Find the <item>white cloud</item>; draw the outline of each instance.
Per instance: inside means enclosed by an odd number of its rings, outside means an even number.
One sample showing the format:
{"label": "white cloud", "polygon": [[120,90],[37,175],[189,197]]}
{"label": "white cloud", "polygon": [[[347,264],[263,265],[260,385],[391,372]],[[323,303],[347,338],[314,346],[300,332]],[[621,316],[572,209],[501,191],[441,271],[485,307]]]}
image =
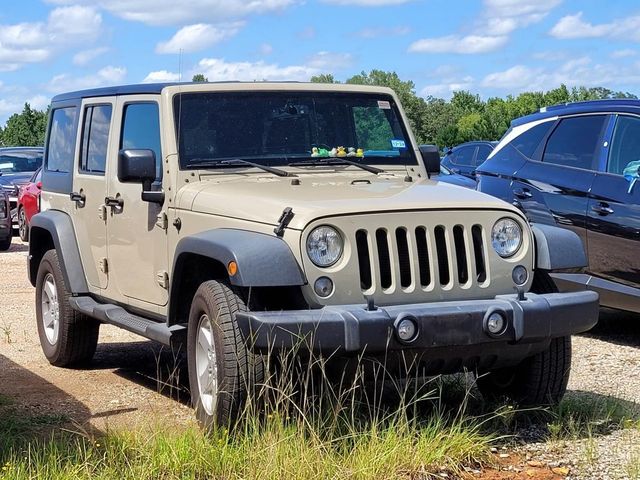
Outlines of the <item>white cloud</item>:
{"label": "white cloud", "polygon": [[484,13],[488,28],[487,32],[496,35],[503,35],[508,34],[517,29],[540,21],[547,16],[549,12],[560,4],[563,0],[484,0],[486,10]]}
{"label": "white cloud", "polygon": [[74,65],[83,66],[89,64],[91,61],[109,51],[108,47],[99,47],[97,48],[89,49],[78,52],[74,55],[72,61]]}
{"label": "white cloud", "polygon": [[126,76],[126,68],[122,67],[107,66],[92,74],[84,76],[79,76],[68,74],[62,74],[54,76],[47,85],[47,89],[53,93],[57,93],[67,91],[71,91],[110,85],[116,85],[122,82]]}
{"label": "white cloud", "polygon": [[156,53],[165,54],[174,54],[182,51],[186,53],[199,51],[218,43],[237,34],[240,29],[244,26],[244,22],[232,22],[218,26],[200,23],[186,26],[182,28],[169,40],[165,42],[160,42],[156,47]]}
{"label": "white cloud", "polygon": [[621,50],[617,50],[612,52],[610,56],[613,58],[625,58],[629,57],[636,56],[638,52],[636,50],[630,49],[623,49]]}
{"label": "white cloud", "polygon": [[268,43],[264,43],[260,45],[259,50],[260,54],[264,56],[265,56],[269,55],[273,53],[273,46]]}
{"label": "white cloud", "polygon": [[309,58],[307,65],[309,67],[320,70],[334,71],[350,67],[353,63],[352,55],[347,53],[334,53],[325,51],[321,51]]}
{"label": "white cloud", "polygon": [[640,15],[636,16],[630,16],[615,20],[609,23],[604,23],[595,25],[589,22],[583,20],[583,12],[579,12],[573,15],[569,15],[562,18],[555,24],[549,32],[551,36],[561,39],[594,38],[609,37],[635,41],[640,41]]}
{"label": "white cloud", "polygon": [[326,3],[334,4],[344,6],[350,6],[350,5],[366,7],[374,7],[394,5],[398,5],[406,3],[413,0],[322,0]]}
{"label": "white cloud", "polygon": [[243,81],[282,80],[293,80],[306,81],[312,76],[322,72],[320,69],[307,65],[301,65],[281,66],[275,63],[267,63],[263,61],[253,62],[228,62],[220,58],[207,58],[200,60],[192,73],[201,73],[211,81],[239,80]]}
{"label": "white cloud", "polygon": [[151,25],[183,25],[197,22],[208,23],[216,23],[226,19],[235,18],[240,18],[255,14],[260,14],[282,10],[298,2],[298,0],[186,0],[179,1],[172,0],[48,0],[52,3],[67,5],[80,4],[98,6],[123,19],[140,22]]}
{"label": "white cloud", "polygon": [[410,33],[411,28],[407,26],[398,26],[396,27],[371,27],[365,28],[357,32],[353,35],[355,36],[368,39],[373,38],[396,36],[401,36]]}
{"label": "white cloud", "polygon": [[472,54],[485,53],[494,51],[506,44],[508,37],[504,36],[494,36],[472,35],[463,36],[457,35],[447,35],[449,36],[421,39],[411,44],[409,48],[409,52],[422,53],[443,53]]}
{"label": "white cloud", "polygon": [[153,71],[148,74],[143,81],[143,83],[153,83],[172,82],[176,82],[180,80],[180,75],[177,73],[170,72],[166,70],[161,70],[159,71]]}
{"label": "white cloud", "polygon": [[102,28],[102,16],[92,7],[71,6],[58,8],[50,12],[47,22],[28,22],[10,25],[0,25],[0,71],[9,71],[16,70],[25,64],[42,62],[50,58],[57,52],[78,44],[85,44],[94,40],[99,36]]}
{"label": "white cloud", "polygon": [[431,96],[436,97],[450,97],[455,91],[468,90],[474,86],[474,79],[470,76],[466,76],[461,79],[452,79],[448,82],[429,84],[421,89],[420,94],[425,97]]}

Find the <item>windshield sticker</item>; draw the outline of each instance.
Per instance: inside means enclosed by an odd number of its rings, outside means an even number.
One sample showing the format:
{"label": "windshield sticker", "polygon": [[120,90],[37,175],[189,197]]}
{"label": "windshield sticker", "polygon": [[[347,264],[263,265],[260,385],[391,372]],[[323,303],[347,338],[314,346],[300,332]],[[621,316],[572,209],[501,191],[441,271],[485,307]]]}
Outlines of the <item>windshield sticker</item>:
{"label": "windshield sticker", "polygon": [[406,148],[406,144],[404,140],[398,139],[393,139],[392,138],[391,143],[392,148]]}
{"label": "windshield sticker", "polygon": [[391,109],[391,106],[389,101],[378,101],[378,108],[383,109]]}

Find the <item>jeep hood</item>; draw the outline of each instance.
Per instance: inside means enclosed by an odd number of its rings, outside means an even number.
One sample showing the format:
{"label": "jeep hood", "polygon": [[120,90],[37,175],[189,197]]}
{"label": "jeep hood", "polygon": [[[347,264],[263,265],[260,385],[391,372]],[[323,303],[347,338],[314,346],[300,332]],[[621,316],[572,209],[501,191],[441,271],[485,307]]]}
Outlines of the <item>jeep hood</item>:
{"label": "jeep hood", "polygon": [[284,208],[291,207],[294,215],[288,227],[300,230],[315,219],[337,215],[412,210],[443,209],[495,209],[508,210],[520,214],[514,207],[498,199],[476,191],[434,180],[418,179],[411,182],[404,181],[404,175],[383,174],[379,175],[342,173],[338,175],[315,174],[296,177],[284,177],[249,175],[217,175],[203,176],[200,181],[185,186],[178,192],[177,204],[180,209],[276,225]]}

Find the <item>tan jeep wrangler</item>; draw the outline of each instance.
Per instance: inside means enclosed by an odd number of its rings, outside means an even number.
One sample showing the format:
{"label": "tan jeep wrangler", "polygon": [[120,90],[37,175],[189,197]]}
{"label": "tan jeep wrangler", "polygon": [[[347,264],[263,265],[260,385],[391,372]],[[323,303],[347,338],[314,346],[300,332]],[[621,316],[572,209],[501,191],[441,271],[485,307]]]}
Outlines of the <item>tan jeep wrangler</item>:
{"label": "tan jeep wrangler", "polygon": [[65,366],[89,361],[95,351],[100,323],[112,324],[164,344],[186,349],[192,398],[199,420],[206,426],[231,420],[254,382],[261,382],[261,371],[248,372],[261,351],[297,348],[303,338],[310,349],[346,357],[414,355],[430,375],[469,369],[481,373],[478,384],[484,395],[507,395],[524,404],[557,403],[566,389],[571,357],[570,335],[593,327],[598,317],[598,295],[592,292],[556,293],[547,271],[580,268],[586,264],[581,242],[571,231],[529,224],[517,208],[484,194],[438,182],[439,158],[436,148],[418,147],[397,98],[391,89],[361,86],[284,83],[209,83],[123,86],[63,94],[52,99],[43,175],[42,212],[32,219],[28,269],[35,288],[38,328],[44,353],[53,365]]}

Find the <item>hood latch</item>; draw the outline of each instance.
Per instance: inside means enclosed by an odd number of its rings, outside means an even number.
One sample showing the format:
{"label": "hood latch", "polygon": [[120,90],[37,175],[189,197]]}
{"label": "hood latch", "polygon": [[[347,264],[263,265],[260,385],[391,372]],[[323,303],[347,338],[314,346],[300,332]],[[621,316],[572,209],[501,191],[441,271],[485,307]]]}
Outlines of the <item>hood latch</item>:
{"label": "hood latch", "polygon": [[282,237],[286,228],[295,214],[293,212],[291,207],[286,207],[283,211],[278,221],[278,226],[274,228],[274,232],[278,237]]}

